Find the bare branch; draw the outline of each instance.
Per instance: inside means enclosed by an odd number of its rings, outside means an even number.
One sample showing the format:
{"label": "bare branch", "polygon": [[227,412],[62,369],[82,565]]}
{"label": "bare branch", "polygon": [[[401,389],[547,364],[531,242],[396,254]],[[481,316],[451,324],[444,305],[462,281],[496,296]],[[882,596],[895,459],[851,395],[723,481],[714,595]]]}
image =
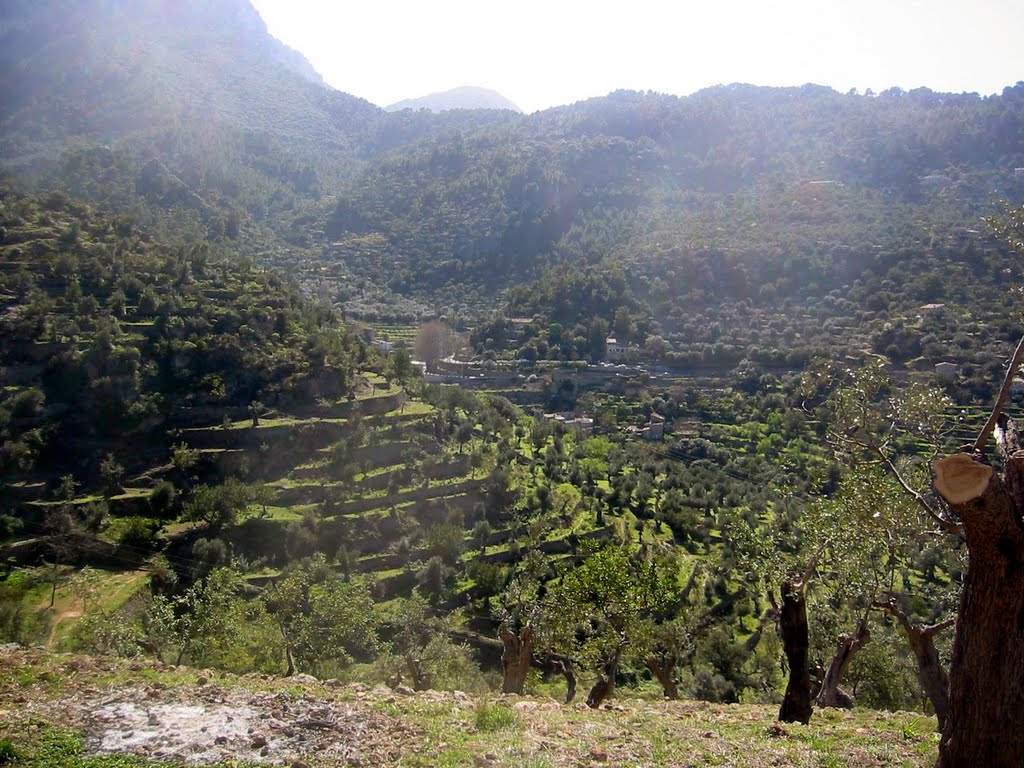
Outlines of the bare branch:
{"label": "bare branch", "polygon": [[901,487],[923,510],[933,520],[948,533],[962,537],[964,533],[962,526],[943,517],[931,506],[922,494],[910,486],[905,480],[891,459],[879,446],[874,449],[885,468]]}
{"label": "bare branch", "polygon": [[985,447],[1009,396],[1013,380],[1024,356],[1024,337],[1022,337],[1016,348],[1007,369],[1001,389],[992,412],[989,418],[975,442],[974,447],[975,452],[984,455]]}
{"label": "bare branch", "polygon": [[928,636],[935,635],[942,631],[955,625],[956,621],[956,617],[952,616],[936,624],[926,626],[921,629],[923,635]]}

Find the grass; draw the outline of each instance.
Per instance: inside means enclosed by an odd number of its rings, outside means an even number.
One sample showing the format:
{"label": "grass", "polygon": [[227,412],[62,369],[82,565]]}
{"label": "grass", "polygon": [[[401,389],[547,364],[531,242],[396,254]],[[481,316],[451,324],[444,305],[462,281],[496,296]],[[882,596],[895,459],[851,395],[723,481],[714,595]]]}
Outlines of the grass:
{"label": "grass", "polygon": [[478,731],[486,733],[508,729],[521,728],[520,720],[514,711],[506,705],[501,703],[494,703],[486,699],[482,699],[476,705],[474,716],[474,724]]}
{"label": "grass", "polygon": [[[815,712],[810,725],[775,723],[776,707],[761,705],[731,705],[689,701],[671,702],[636,697],[636,693],[622,687],[606,708],[594,711],[580,704],[566,706],[546,697],[479,697],[433,691],[405,696],[317,684],[302,685],[282,678],[217,674],[217,687],[282,692],[382,713],[401,725],[397,754],[379,765],[392,768],[462,767],[485,765],[495,768],[575,768],[582,765],[647,766],[792,766],[799,768],[894,766],[921,768],[934,764],[938,742],[933,719],[918,713],[826,710]],[[16,768],[149,768],[167,765],[126,755],[89,756],[84,735],[61,723],[58,703],[84,688],[101,691],[126,686],[171,688],[186,697],[201,696],[195,686],[199,671],[152,664],[27,651],[0,656],[0,766]],[[309,764],[329,768],[342,768],[348,764],[326,755]],[[241,764],[227,761],[220,768],[242,768]]]}

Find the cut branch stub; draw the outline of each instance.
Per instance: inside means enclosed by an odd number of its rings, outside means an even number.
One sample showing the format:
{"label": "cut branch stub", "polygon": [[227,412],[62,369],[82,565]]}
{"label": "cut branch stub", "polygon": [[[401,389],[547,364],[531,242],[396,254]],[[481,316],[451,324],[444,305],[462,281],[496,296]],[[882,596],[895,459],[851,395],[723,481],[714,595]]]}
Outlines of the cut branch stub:
{"label": "cut branch stub", "polygon": [[935,478],[934,483],[935,490],[950,504],[955,506],[969,502],[982,496],[988,487],[993,475],[993,468],[979,462],[969,454],[960,453],[949,457],[935,460],[932,465]]}

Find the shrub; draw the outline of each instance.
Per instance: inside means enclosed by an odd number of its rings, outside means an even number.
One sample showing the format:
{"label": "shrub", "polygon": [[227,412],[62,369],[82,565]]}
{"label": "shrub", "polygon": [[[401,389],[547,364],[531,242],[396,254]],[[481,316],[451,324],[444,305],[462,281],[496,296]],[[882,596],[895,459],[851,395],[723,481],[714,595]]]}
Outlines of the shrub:
{"label": "shrub", "polygon": [[488,732],[521,727],[519,719],[516,713],[506,705],[498,703],[493,703],[485,699],[478,702],[475,708],[474,723],[477,729],[482,732]]}

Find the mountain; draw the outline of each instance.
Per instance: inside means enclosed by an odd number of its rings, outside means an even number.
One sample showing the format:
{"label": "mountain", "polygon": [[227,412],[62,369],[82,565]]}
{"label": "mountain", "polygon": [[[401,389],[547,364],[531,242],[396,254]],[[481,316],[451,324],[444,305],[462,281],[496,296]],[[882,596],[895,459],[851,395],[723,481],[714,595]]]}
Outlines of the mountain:
{"label": "mountain", "polygon": [[512,102],[494,90],[472,86],[464,86],[416,98],[406,99],[387,106],[385,110],[391,112],[407,109],[418,110],[426,109],[435,112],[460,109],[470,110],[481,109],[510,110],[521,114],[522,110]]}
{"label": "mountain", "polygon": [[[623,92],[510,120],[474,132],[452,129],[393,154],[377,158],[338,191],[338,203],[325,224],[334,259],[355,276],[388,281],[396,292],[427,297],[475,291],[488,296],[536,278],[551,266],[575,267],[605,261],[636,266],[632,274],[664,279],[666,273],[689,271],[694,253],[715,253],[711,296],[723,291],[739,300],[780,278],[779,268],[796,261],[826,262],[827,279],[815,281],[818,291],[842,287],[857,276],[851,261],[836,262],[829,254],[850,249],[866,262],[873,248],[930,238],[933,232],[971,226],[989,209],[991,193],[1013,199],[1024,195],[1024,175],[1015,170],[1024,164],[1024,83],[991,98],[893,89],[876,97],[841,94],[823,87],[766,88],[738,85],[710,89],[685,98],[648,93]],[[809,287],[794,274],[784,282],[800,292]]]}

